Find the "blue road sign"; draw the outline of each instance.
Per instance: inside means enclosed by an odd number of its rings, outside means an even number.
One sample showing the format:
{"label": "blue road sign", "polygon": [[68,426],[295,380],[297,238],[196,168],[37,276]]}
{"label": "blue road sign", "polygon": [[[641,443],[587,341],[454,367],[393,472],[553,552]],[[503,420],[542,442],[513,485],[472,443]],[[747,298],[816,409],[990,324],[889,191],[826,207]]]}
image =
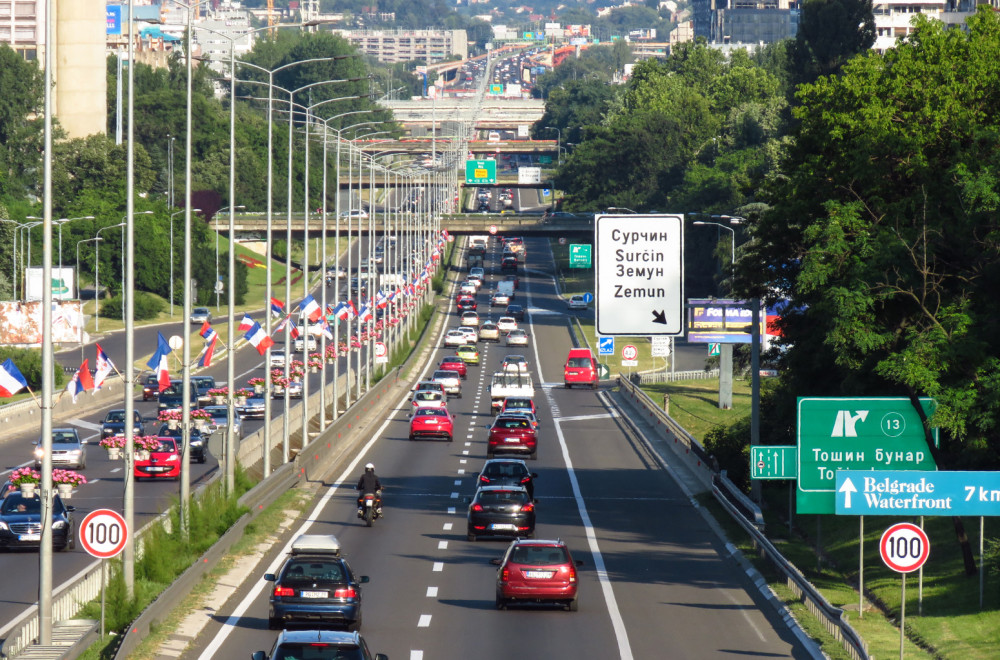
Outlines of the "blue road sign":
{"label": "blue road sign", "polygon": [[589,304],[589,303],[593,302],[594,298],[593,294],[589,293],[584,293],[583,296],[584,301]]}
{"label": "blue road sign", "polygon": [[613,336],[603,336],[598,338],[599,355],[615,355],[615,342]]}
{"label": "blue road sign", "polygon": [[551,194],[551,190],[546,188],[547,189],[542,189],[542,196],[545,197],[549,196]]}
{"label": "blue road sign", "polygon": [[836,476],[836,514],[841,515],[932,516],[1000,516],[1000,472],[958,471],[938,472],[932,471],[859,471],[839,470]]}

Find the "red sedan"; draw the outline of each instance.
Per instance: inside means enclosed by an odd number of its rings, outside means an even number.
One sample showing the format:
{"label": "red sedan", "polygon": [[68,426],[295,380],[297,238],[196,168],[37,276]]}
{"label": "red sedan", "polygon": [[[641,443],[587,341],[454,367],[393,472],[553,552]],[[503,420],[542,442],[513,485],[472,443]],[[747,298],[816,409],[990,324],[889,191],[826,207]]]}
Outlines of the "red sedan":
{"label": "red sedan", "polygon": [[578,610],[577,599],[578,581],[576,569],[583,564],[579,561],[574,561],[565,543],[559,540],[533,540],[519,539],[512,542],[502,558],[491,560],[498,567],[496,593],[496,607],[501,610],[514,603],[554,602],[571,611]]}
{"label": "red sedan", "polygon": [[458,313],[466,311],[476,311],[478,306],[475,297],[471,295],[459,295],[456,300],[456,308]]}
{"label": "red sedan", "polygon": [[165,437],[159,437],[159,447],[149,452],[148,458],[142,460],[136,459],[134,463],[134,476],[137,480],[143,478],[165,478],[178,479],[180,476],[181,458],[175,438]]}
{"label": "red sedan", "polygon": [[409,439],[412,441],[422,437],[443,438],[449,442],[453,441],[453,415],[445,408],[418,408],[411,418],[410,423]]}
{"label": "red sedan", "polygon": [[537,432],[529,420],[522,416],[505,415],[501,414],[494,421],[490,428],[488,438],[487,457],[492,458],[495,454],[504,453],[522,454],[527,453],[532,460],[537,459]]}
{"label": "red sedan", "polygon": [[458,372],[462,379],[466,379],[467,375],[467,367],[465,362],[460,356],[447,356],[442,359],[440,365],[438,366],[438,370],[448,370]]}

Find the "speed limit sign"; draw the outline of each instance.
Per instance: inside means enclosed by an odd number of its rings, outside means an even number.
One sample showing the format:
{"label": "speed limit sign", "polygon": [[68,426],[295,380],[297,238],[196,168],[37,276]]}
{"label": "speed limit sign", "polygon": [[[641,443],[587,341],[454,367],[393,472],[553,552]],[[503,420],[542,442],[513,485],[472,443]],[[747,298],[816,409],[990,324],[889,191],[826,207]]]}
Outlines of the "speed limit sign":
{"label": "speed limit sign", "polygon": [[387,349],[385,343],[381,342],[375,342],[374,347],[374,355],[377,357],[381,357],[387,355]]}
{"label": "speed limit sign", "polygon": [[911,523],[898,523],[887,529],[882,535],[879,546],[882,559],[889,568],[900,573],[909,573],[918,570],[926,561],[929,555],[930,547],[929,540],[923,529]]}
{"label": "speed limit sign", "polygon": [[498,231],[498,227],[495,225],[490,225],[489,229],[489,233],[492,235],[496,235]]}
{"label": "speed limit sign", "polygon": [[627,360],[633,360],[637,359],[638,352],[636,346],[632,345],[625,345],[622,350],[622,359]]}
{"label": "speed limit sign", "polygon": [[123,550],[128,538],[128,529],[124,519],[118,512],[108,509],[99,509],[89,513],[82,521],[79,528],[79,540],[84,550],[94,557],[104,559],[116,556]]}

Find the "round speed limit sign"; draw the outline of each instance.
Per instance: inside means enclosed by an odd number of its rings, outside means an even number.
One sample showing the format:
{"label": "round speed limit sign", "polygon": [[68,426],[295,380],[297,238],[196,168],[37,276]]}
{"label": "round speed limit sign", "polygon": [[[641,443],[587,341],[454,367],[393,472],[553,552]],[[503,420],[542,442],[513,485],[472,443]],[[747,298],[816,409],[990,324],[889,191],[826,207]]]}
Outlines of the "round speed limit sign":
{"label": "round speed limit sign", "polygon": [[116,556],[123,550],[128,538],[128,530],[125,520],[118,512],[108,509],[98,509],[88,514],[81,523],[78,532],[81,545],[86,552],[95,557],[104,559]]}
{"label": "round speed limit sign", "polygon": [[636,346],[632,345],[625,345],[622,350],[622,359],[627,360],[633,360],[637,359],[638,352]]}
{"label": "round speed limit sign", "polygon": [[926,561],[929,555],[930,547],[929,540],[923,529],[911,523],[898,523],[887,529],[882,535],[879,546],[882,559],[889,568],[900,573],[909,573],[918,570]]}
{"label": "round speed limit sign", "polygon": [[387,353],[387,349],[386,345],[382,342],[376,342],[374,345],[374,355],[377,357],[384,357]]}

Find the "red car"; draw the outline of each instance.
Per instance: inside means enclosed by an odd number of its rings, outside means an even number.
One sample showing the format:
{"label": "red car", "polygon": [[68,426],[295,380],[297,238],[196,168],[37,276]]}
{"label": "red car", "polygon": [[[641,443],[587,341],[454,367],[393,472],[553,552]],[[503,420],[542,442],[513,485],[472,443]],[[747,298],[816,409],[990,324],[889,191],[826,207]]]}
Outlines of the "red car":
{"label": "red car", "polygon": [[414,440],[425,437],[444,438],[450,443],[453,439],[453,415],[445,408],[418,408],[411,418],[410,423],[409,440]]}
{"label": "red car", "polygon": [[517,539],[511,543],[502,558],[491,560],[493,564],[498,566],[496,589],[496,608],[502,610],[510,604],[521,602],[533,603],[553,602],[561,605],[570,611],[577,611],[578,578],[576,569],[582,565],[582,561],[574,561],[565,543],[560,540],[537,540]]}
{"label": "red car", "polygon": [[537,459],[537,433],[531,422],[526,417],[501,414],[497,416],[490,428],[488,438],[487,457],[491,458],[496,454],[501,453],[528,454],[532,460]]}
{"label": "red car", "polygon": [[456,311],[459,313],[466,311],[476,311],[478,306],[474,296],[464,294],[458,296],[456,300]]}
{"label": "red car", "polygon": [[462,358],[458,356],[445,356],[441,361],[438,367],[438,370],[449,370],[458,372],[463,381],[467,376],[467,368],[466,364]]}
{"label": "red car", "polygon": [[167,478],[176,479],[180,478],[181,457],[175,437],[159,437],[159,448],[149,452],[149,456],[144,460],[136,459],[134,463],[134,476],[137,480],[143,478]]}

